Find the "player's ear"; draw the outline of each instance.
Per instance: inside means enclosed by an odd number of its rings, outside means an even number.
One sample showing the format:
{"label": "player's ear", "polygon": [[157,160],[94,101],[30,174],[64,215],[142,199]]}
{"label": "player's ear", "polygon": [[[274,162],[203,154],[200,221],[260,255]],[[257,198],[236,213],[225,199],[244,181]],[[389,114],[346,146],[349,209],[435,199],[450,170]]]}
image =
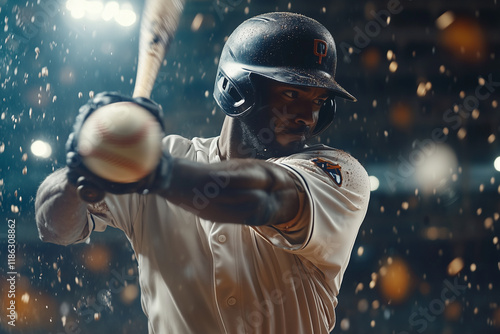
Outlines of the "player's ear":
{"label": "player's ear", "polygon": [[253,73],[251,75],[252,81],[256,91],[255,96],[256,106],[255,111],[259,111],[264,109],[270,104],[272,91],[271,86],[273,84],[273,80],[264,77]]}

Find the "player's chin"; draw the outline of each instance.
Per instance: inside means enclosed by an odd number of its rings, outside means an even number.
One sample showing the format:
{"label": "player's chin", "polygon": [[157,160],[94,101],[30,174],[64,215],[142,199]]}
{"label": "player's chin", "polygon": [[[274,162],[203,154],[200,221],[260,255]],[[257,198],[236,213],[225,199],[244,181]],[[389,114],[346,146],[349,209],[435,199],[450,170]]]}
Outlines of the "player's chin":
{"label": "player's chin", "polygon": [[280,149],[283,153],[283,155],[287,155],[299,152],[304,148],[309,138],[304,134],[279,134],[276,139],[276,143],[279,144]]}

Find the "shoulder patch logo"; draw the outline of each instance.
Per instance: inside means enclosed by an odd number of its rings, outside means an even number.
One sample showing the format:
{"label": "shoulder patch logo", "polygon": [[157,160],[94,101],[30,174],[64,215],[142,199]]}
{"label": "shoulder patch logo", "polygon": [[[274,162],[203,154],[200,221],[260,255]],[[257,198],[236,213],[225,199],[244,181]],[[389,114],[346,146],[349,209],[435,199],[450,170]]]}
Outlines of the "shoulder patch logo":
{"label": "shoulder patch logo", "polygon": [[342,177],[341,170],[341,166],[337,164],[335,164],[327,160],[320,158],[316,158],[311,161],[314,163],[325,172],[326,172],[335,183],[336,184],[340,187],[342,184],[343,179]]}

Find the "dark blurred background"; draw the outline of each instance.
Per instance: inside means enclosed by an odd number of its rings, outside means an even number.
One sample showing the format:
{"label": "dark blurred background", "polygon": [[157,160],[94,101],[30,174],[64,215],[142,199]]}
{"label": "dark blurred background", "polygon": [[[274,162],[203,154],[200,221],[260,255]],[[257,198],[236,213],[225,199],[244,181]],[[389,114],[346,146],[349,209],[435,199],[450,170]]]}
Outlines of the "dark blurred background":
{"label": "dark blurred background", "polygon": [[[404,0],[339,1],[188,0],[175,41],[159,73],[152,97],[164,107],[167,131],[189,137],[218,135],[223,118],[211,95],[219,55],[226,37],[246,18],[269,11],[291,11],[311,16],[325,25],[336,39],[338,56],[337,81],[358,98],[358,103],[339,101],[336,123],[319,138],[323,143],[345,150],[361,161],[371,177],[372,192],[369,210],[356,242],[339,297],[335,333],[500,333],[500,247],[498,236],[500,205],[500,121],[498,103],[500,87],[500,5],[497,0],[416,1]],[[34,200],[39,183],[52,171],[64,166],[64,145],[80,105],[95,93],[112,90],[131,95],[135,78],[142,2],[58,0],[0,1],[1,32],[0,49],[0,205],[2,210],[0,240],[1,333],[147,333],[147,323],[141,309],[135,258],[127,240],[120,231],[110,228],[104,233],[94,233],[89,243],[66,247],[43,243],[38,239],[34,216]],[[16,282],[17,327],[8,326],[8,272],[14,270],[20,274]],[[8,267],[8,224],[15,221],[17,253],[14,269]]]}

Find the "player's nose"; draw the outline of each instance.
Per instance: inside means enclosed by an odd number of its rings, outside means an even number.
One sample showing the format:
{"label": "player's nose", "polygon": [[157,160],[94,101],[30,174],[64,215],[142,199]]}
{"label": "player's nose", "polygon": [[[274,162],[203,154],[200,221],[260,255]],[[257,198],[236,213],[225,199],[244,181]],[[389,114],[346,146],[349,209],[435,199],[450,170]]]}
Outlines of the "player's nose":
{"label": "player's nose", "polygon": [[305,103],[301,103],[296,106],[297,110],[294,114],[294,121],[296,124],[303,125],[311,127],[316,124],[319,115],[319,111],[316,105],[310,102]]}

